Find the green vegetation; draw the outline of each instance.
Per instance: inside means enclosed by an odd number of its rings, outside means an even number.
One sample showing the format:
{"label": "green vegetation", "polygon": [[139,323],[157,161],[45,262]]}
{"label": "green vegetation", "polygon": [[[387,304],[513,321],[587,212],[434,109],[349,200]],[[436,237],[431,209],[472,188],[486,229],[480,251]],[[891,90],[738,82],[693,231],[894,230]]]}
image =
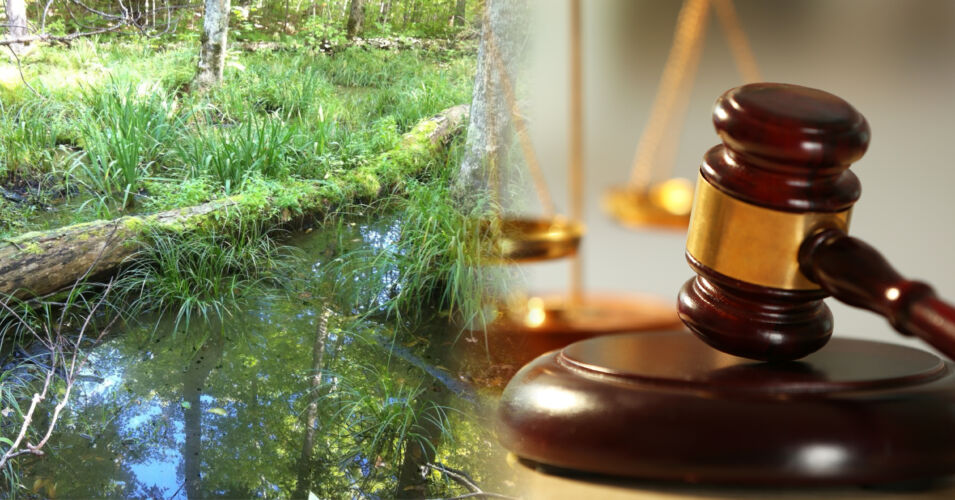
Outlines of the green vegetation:
{"label": "green vegetation", "polygon": [[56,218],[56,224],[114,217],[123,213],[159,210],[244,192],[250,180],[322,180],[331,189],[346,190],[361,169],[398,144],[400,136],[419,121],[447,107],[468,102],[473,68],[472,51],[392,51],[363,48],[346,49],[331,56],[319,53],[275,57],[261,53],[235,53],[226,72],[226,84],[207,95],[181,94],[181,68],[193,47],[179,43],[155,53],[146,41],[104,43],[81,39],[68,49],[50,49],[23,57],[27,79],[40,94],[37,98],[19,81],[0,91],[4,111],[0,117],[0,159],[0,178],[5,176],[11,189],[41,193],[35,203],[4,204],[0,212],[0,237],[49,226],[50,214],[35,208],[56,205],[63,196],[78,203],[66,204],[70,219]]}
{"label": "green vegetation", "polygon": [[[504,268],[485,265],[494,251],[493,236],[499,229],[494,222],[495,206],[484,201],[464,210],[452,197],[449,174],[458,161],[457,154],[451,154],[441,175],[427,180],[409,180],[405,187],[406,195],[383,200],[376,210],[394,212],[401,222],[395,225],[388,234],[392,240],[389,245],[360,248],[346,254],[334,261],[328,274],[338,283],[335,293],[361,310],[393,316],[401,320],[420,322],[433,308],[450,315],[464,328],[481,329],[494,318],[493,299],[504,295],[507,278]],[[460,153],[461,148],[453,148],[452,153]],[[422,302],[430,306],[422,309]]]}
{"label": "green vegetation", "polygon": [[289,272],[287,260],[282,259],[282,248],[276,242],[272,231],[267,230],[257,221],[240,221],[227,228],[210,228],[185,235],[160,229],[148,232],[142,249],[130,258],[128,268],[124,270],[116,285],[119,293],[129,298],[125,309],[129,315],[135,317],[145,313],[156,313],[159,319],[171,314],[176,318],[172,328],[173,335],[182,328],[187,330],[195,315],[204,323],[220,322],[235,311],[243,295],[262,293],[266,286],[280,281]]}
{"label": "green vegetation", "polygon": [[[188,7],[169,14],[179,28],[168,33],[144,11],[137,27],[153,37],[91,36],[22,53],[20,64],[0,65],[0,236],[26,255],[48,250],[19,240],[27,232],[132,215],[121,228],[139,236],[124,243],[138,249],[109,285],[85,284],[42,299],[0,301],[0,453],[18,453],[3,462],[1,496],[184,496],[286,497],[304,487],[322,498],[391,497],[416,486],[406,471],[439,459],[485,480],[481,469],[498,455],[471,453],[459,434],[487,442],[489,426],[471,389],[458,387],[450,348],[463,328],[480,328],[494,317],[489,299],[499,293],[505,277],[485,267],[496,207],[485,201],[458,207],[449,191],[464,147],[461,134],[448,145],[432,145],[426,136],[438,125],[422,121],[447,108],[470,102],[476,49],[465,22],[450,22],[459,2],[365,2],[364,37],[391,37],[378,45],[345,39],[345,0],[331,2],[235,4],[223,84],[204,93],[192,90],[199,19]],[[44,32],[62,36],[104,21],[85,7],[67,21],[56,3]],[[156,213],[215,201],[217,209],[192,222],[158,224]],[[461,488],[432,470],[422,492],[453,497]],[[158,469],[177,483],[153,486],[138,477],[142,467]],[[36,457],[28,447],[41,442],[50,453]],[[45,433],[60,420],[60,426],[46,445]],[[32,396],[44,393],[31,419]],[[469,18],[476,15],[474,2],[465,2]]]}

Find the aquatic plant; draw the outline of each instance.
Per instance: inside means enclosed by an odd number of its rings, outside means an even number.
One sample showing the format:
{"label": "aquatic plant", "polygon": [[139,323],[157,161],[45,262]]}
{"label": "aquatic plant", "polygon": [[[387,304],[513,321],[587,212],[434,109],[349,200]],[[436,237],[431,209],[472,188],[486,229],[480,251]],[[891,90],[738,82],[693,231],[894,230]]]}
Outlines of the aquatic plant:
{"label": "aquatic plant", "polygon": [[438,428],[442,437],[450,438],[449,412],[453,411],[451,407],[439,404],[425,397],[429,387],[412,373],[402,373],[394,367],[369,364],[361,364],[350,374],[335,376],[337,386],[321,399],[334,410],[332,418],[345,424],[339,428],[347,432],[349,441],[355,444],[338,457],[340,465],[347,468],[363,462],[401,464],[408,445],[434,452],[434,437],[429,435],[426,425]]}
{"label": "aquatic plant", "polygon": [[276,242],[277,230],[267,229],[264,224],[255,220],[236,217],[230,223],[186,233],[160,229],[147,232],[141,247],[129,260],[129,266],[120,276],[116,285],[117,291],[127,302],[127,316],[134,317],[148,313],[155,314],[158,321],[171,314],[175,319],[173,332],[186,329],[195,319],[205,323],[220,321],[238,308],[240,299],[254,292],[262,292],[267,284],[280,284],[290,265],[289,251]]}
{"label": "aquatic plant", "polygon": [[468,203],[461,203],[452,195],[451,179],[456,169],[461,148],[457,143],[427,178],[406,180],[404,196],[396,196],[378,204],[378,209],[392,212],[396,221],[388,244],[368,247],[346,253],[331,263],[329,272],[337,281],[337,292],[344,302],[349,302],[370,313],[380,312],[413,321],[420,321],[437,311],[448,315],[463,328],[481,328],[493,319],[495,298],[503,296],[510,277],[502,266],[493,266],[494,236],[499,229],[496,222],[497,212],[491,200],[480,196]]}

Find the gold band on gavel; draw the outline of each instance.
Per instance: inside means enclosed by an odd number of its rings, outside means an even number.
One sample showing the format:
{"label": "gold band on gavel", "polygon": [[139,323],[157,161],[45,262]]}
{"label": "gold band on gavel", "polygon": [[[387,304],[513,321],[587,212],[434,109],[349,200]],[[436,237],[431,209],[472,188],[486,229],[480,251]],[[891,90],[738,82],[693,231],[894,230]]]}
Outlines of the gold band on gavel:
{"label": "gold band on gavel", "polygon": [[698,181],[688,230],[687,253],[703,265],[726,276],[749,283],[773,288],[791,290],[810,290],[819,289],[818,285],[806,278],[799,269],[798,251],[805,238],[821,229],[836,228],[847,230],[851,209],[834,213],[816,212],[794,213],[764,208],[731,197],[712,185],[700,175]]}

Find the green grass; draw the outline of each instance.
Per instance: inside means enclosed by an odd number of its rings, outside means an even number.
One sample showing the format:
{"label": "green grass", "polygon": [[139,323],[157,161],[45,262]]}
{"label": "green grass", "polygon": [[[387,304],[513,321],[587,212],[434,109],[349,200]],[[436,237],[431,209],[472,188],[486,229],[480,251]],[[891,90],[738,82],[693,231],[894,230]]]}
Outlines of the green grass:
{"label": "green grass", "polygon": [[276,242],[276,232],[253,220],[235,219],[228,227],[204,229],[185,234],[161,230],[149,231],[143,242],[143,248],[133,255],[127,268],[116,283],[116,288],[130,317],[153,314],[158,322],[169,317],[174,318],[173,333],[188,329],[190,324],[197,321],[206,325],[219,322],[236,311],[242,299],[280,283],[289,274],[291,262],[288,251]]}
{"label": "green grass", "polygon": [[105,200],[116,200],[120,209],[128,207],[132,202],[132,197],[140,188],[143,180],[156,173],[157,166],[182,127],[184,119],[179,113],[174,103],[157,84],[133,86],[128,82],[112,82],[103,88],[85,89],[85,107],[79,119],[84,157],[72,173],[74,178],[90,192]]}
{"label": "green grass", "polygon": [[381,247],[367,247],[352,251],[335,259],[327,270],[328,278],[337,282],[335,293],[343,304],[351,304],[354,310],[373,314],[380,313],[415,322],[426,321],[436,311],[449,315],[464,328],[481,328],[494,319],[493,299],[504,295],[510,276],[504,267],[492,265],[497,248],[492,244],[499,229],[498,208],[485,197],[478,196],[471,204],[458,203],[452,192],[451,179],[463,150],[463,136],[455,142],[429,178],[405,180],[404,194],[380,201],[374,209],[387,213],[396,221],[392,230],[393,244]]}
{"label": "green grass", "polygon": [[340,465],[347,466],[358,457],[365,457],[400,465],[407,444],[433,451],[434,445],[425,433],[425,426],[429,424],[439,430],[446,440],[451,438],[448,415],[452,408],[429,401],[426,392],[430,388],[414,373],[404,373],[392,367],[368,364],[360,366],[345,375],[334,376],[339,382],[335,390],[322,397],[322,402],[330,408],[335,408],[333,419],[343,422],[354,445],[339,457]]}
{"label": "green grass", "polygon": [[[395,146],[402,135],[421,120],[451,106],[469,102],[473,73],[473,51],[384,50],[352,48],[330,55],[318,53],[230,53],[224,85],[204,95],[183,92],[194,69],[194,45],[172,42],[159,49],[147,40],[105,41],[83,40],[68,47],[46,47],[24,58],[24,72],[42,97],[37,99],[22,84],[0,89],[0,180],[26,179],[33,184],[44,182],[52,193],[75,187],[71,194],[84,202],[72,217],[75,223],[175,205],[181,198],[174,187],[186,182],[215,186],[210,197],[242,193],[250,177],[329,180],[367,165],[375,156]],[[43,217],[20,217],[13,206],[0,210],[0,236],[45,226]]]}
{"label": "green grass", "polygon": [[176,161],[183,167],[186,179],[208,178],[218,183],[226,195],[241,191],[246,180],[256,175],[266,178],[279,179],[288,176],[294,167],[301,171],[301,160],[315,149],[298,123],[287,123],[277,118],[268,119],[254,115],[250,115],[239,123],[225,127],[209,127],[194,135],[182,137],[175,150]]}

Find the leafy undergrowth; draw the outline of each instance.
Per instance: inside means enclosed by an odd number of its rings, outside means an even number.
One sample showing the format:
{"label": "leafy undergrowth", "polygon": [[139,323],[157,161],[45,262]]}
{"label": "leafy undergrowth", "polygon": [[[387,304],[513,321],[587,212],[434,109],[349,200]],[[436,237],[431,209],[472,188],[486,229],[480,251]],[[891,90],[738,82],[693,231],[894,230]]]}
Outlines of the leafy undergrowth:
{"label": "leafy undergrowth", "polygon": [[[281,57],[258,53],[230,52],[224,86],[204,95],[188,92],[188,83],[194,71],[194,46],[172,44],[159,50],[142,41],[125,42],[82,40],[68,48],[46,47],[27,56],[23,62],[27,81],[41,94],[37,97],[19,81],[6,82],[0,90],[0,184],[4,188],[0,209],[0,237],[62,224],[183,207],[254,189],[263,182],[293,183],[297,180],[322,180],[333,192],[343,178],[341,190],[348,190],[348,175],[399,143],[400,136],[423,119],[453,105],[469,102],[474,53],[454,50],[414,50],[388,51],[355,47],[336,53],[283,53]],[[61,205],[68,206],[69,217],[49,215]]]}

